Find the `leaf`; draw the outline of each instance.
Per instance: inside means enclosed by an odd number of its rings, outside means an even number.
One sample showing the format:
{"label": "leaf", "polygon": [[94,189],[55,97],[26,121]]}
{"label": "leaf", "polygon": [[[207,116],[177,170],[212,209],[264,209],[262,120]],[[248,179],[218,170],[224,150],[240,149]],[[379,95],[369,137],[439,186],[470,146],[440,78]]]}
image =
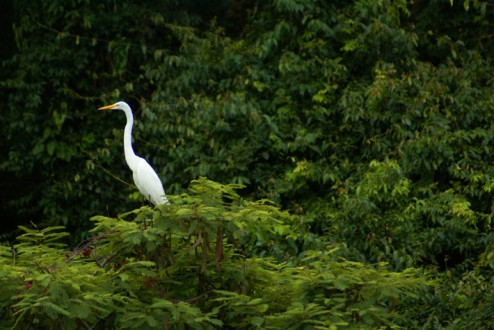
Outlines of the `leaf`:
{"label": "leaf", "polygon": [[161,300],[155,300],[155,302],[149,307],[154,308],[164,309],[166,310],[170,309],[173,305],[173,303],[167,300],[159,299]]}
{"label": "leaf", "polygon": [[51,275],[49,274],[40,274],[34,278],[35,281],[43,287],[47,287],[51,282]]}
{"label": "leaf", "polygon": [[72,315],[70,312],[63,308],[55,304],[48,301],[41,303],[42,307],[46,310],[48,316],[52,318],[56,318],[58,315],[62,315],[67,317],[71,317]]}
{"label": "leaf", "polygon": [[342,276],[338,276],[332,283],[336,288],[343,291],[347,289],[351,286],[349,282],[346,278]]}
{"label": "leaf", "polygon": [[55,148],[56,148],[57,144],[55,141],[52,141],[48,142],[46,149],[48,154],[48,155],[53,156]]}
{"label": "leaf", "polygon": [[259,328],[263,325],[264,321],[265,320],[261,317],[252,317],[250,320],[250,324],[254,326],[255,327]]}
{"label": "leaf", "polygon": [[183,208],[176,211],[176,215],[182,218],[187,218],[193,215],[194,213],[193,209]]}

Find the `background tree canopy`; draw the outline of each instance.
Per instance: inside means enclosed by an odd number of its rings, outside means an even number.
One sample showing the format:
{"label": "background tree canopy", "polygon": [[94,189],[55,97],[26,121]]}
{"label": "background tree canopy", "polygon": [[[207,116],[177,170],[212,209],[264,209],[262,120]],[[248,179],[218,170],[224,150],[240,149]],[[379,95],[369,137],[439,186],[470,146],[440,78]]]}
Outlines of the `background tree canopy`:
{"label": "background tree canopy", "polygon": [[[107,306],[80,316],[48,307],[47,318],[65,317],[94,324],[96,319],[106,319],[104,326],[130,324],[117,300],[132,296],[135,310],[144,303],[151,308],[147,327],[163,327],[157,315],[166,310],[181,327],[229,326],[233,328],[299,326],[342,328],[363,325],[414,328],[494,328],[492,283],[494,260],[492,229],[494,174],[493,92],[494,8],[489,1],[319,1],[315,0],[235,1],[172,1],[15,0],[2,2],[0,94],[2,101],[0,188],[5,240],[22,233],[16,249],[27,253],[60,225],[70,232],[71,247],[94,235],[103,235],[102,252],[122,251],[116,272],[97,279],[101,294],[119,298],[97,303]],[[146,239],[134,237],[140,229],[132,220],[118,238],[104,234],[120,223],[110,220],[143,204],[124,161],[122,141],[124,117],[121,113],[97,113],[96,108],[123,99],[133,107],[136,120],[134,139],[136,153],[148,159],[163,180],[167,194],[182,196],[163,216],[138,210],[135,221],[152,218],[157,222],[155,243],[140,248],[138,256],[128,256]],[[143,262],[143,258],[157,266],[172,265],[178,279],[196,261],[200,275],[197,292],[174,298],[189,303],[193,296],[203,299],[197,306],[169,302],[168,297],[134,296],[135,288],[122,293],[115,281],[130,282],[141,270],[165,292],[161,270]],[[209,265],[193,260],[185,243],[167,231],[178,231],[163,219],[215,220],[209,227],[179,230],[193,247],[203,251],[203,260],[214,260],[223,247],[237,251],[224,259],[232,279],[239,260],[257,270],[239,282],[251,280],[254,287],[225,288],[228,282],[212,261]],[[32,327],[36,323],[27,317],[40,296],[20,297],[14,310],[4,298],[15,292],[15,286],[51,285],[42,273],[28,276],[0,294],[3,318],[16,317]],[[289,298],[304,292],[306,300],[292,299],[292,305],[265,301],[275,269],[283,282],[299,279]],[[233,206],[209,205],[208,199],[186,199],[198,191],[189,184],[203,176],[203,184],[226,194],[241,216],[230,218]],[[289,227],[247,226],[244,219],[265,219],[268,213]],[[331,264],[335,281],[308,282],[325,263]],[[158,248],[185,254],[181,263],[165,262],[155,254]],[[243,218],[261,204],[270,199],[278,206],[252,218]],[[46,244],[49,261],[63,258],[63,246]],[[188,204],[213,206],[212,218],[186,209]],[[3,268],[9,281],[32,266],[24,260],[19,269]],[[18,225],[31,222],[44,229],[12,232]],[[395,280],[395,286],[387,292],[373,282]],[[137,263],[131,276],[120,268],[131,259]],[[204,283],[211,283],[218,291],[207,300]],[[292,323],[307,314],[312,323]],[[329,308],[338,318],[322,319]],[[307,267],[307,273],[298,273],[297,267]],[[335,302],[345,296],[344,308]],[[234,194],[228,187],[244,187]],[[206,267],[214,268],[206,281]],[[359,275],[347,273],[352,267]],[[88,282],[87,291],[96,284]]]}

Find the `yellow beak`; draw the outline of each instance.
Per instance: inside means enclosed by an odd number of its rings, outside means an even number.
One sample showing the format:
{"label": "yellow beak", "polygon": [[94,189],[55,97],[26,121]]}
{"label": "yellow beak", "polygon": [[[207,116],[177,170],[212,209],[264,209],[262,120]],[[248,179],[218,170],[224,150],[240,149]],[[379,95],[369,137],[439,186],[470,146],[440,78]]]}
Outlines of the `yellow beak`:
{"label": "yellow beak", "polygon": [[105,106],[99,108],[98,110],[110,110],[116,107],[116,104],[114,104]]}

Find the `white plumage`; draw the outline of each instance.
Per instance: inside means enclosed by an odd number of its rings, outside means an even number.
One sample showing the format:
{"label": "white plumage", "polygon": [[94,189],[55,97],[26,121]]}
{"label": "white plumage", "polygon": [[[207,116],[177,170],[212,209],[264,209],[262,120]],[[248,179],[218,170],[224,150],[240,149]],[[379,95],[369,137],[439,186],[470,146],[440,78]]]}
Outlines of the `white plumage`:
{"label": "white plumage", "polygon": [[142,194],[155,205],[167,204],[169,203],[167,198],[161,181],[157,174],[148,162],[143,158],[136,155],[133,150],[132,145],[132,141],[133,115],[130,106],[126,103],[121,101],[114,104],[99,108],[98,110],[121,110],[125,113],[127,120],[124,132],[124,150],[126,162],[133,173],[133,179],[135,184],[141,193]]}

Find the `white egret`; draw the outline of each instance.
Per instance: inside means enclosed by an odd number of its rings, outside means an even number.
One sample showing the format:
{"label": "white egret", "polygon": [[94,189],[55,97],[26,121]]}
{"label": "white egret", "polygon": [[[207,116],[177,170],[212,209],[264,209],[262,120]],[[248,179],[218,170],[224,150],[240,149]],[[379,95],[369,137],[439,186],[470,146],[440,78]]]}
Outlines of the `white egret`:
{"label": "white egret", "polygon": [[156,205],[165,204],[169,203],[167,198],[161,181],[157,174],[145,159],[136,155],[133,150],[132,143],[133,116],[131,108],[127,103],[121,101],[114,104],[99,108],[98,110],[121,110],[125,113],[127,121],[124,131],[124,150],[126,162],[133,173],[133,179],[135,184],[141,193],[151,202]]}

